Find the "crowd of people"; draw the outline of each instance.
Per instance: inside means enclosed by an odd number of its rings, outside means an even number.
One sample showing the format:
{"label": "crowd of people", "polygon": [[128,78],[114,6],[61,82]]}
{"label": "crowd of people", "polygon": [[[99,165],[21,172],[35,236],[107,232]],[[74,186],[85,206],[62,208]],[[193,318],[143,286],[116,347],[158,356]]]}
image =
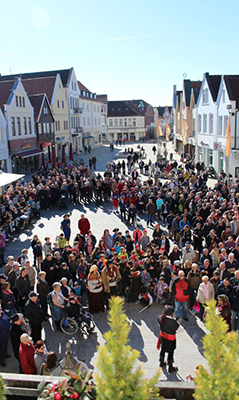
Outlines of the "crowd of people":
{"label": "crowd of people", "polygon": [[[169,162],[148,162],[148,172],[143,169],[145,163],[137,152],[128,152],[127,161],[108,162],[104,173],[93,173],[94,164],[88,167],[81,161],[78,167],[73,165],[38,171],[27,184],[23,179],[14,186],[10,185],[1,201],[9,214],[19,202],[21,208],[26,204],[33,210],[38,201],[42,210],[61,205],[63,197],[74,206],[93,201],[98,205],[112,207],[112,211],[125,223],[125,233],[116,228],[111,232],[105,227],[100,238],[94,235],[94,228],[86,215],[82,214],[78,222],[78,234],[71,240],[71,215],[66,211],[54,242],[48,237],[43,238],[33,237],[30,250],[24,249],[16,260],[10,255],[4,264],[4,250],[1,259],[5,271],[0,276],[1,313],[0,318],[0,365],[6,366],[7,344],[11,337],[14,354],[20,363],[20,370],[26,374],[24,352],[25,347],[34,359],[39,350],[47,353],[42,342],[42,324],[52,318],[54,330],[60,330],[60,323],[66,312],[74,318],[82,314],[82,303],[88,304],[90,313],[103,312],[108,309],[110,296],[121,295],[127,302],[141,303],[145,308],[153,303],[175,306],[175,318],[188,321],[188,308],[203,321],[205,317],[207,304],[210,299],[216,299],[218,312],[228,324],[228,330],[238,330],[239,306],[239,183],[222,172],[212,188],[208,187],[208,174],[202,162],[195,165],[192,160],[186,161],[183,167],[175,161]],[[164,181],[154,178],[159,171],[170,171],[170,179]],[[2,229],[0,247],[4,248],[6,237]],[[40,372],[39,365],[33,363],[31,373]],[[147,229],[143,229],[141,223],[146,218]],[[46,353],[44,371],[52,369],[46,365]],[[16,324],[19,334],[13,333]]]}

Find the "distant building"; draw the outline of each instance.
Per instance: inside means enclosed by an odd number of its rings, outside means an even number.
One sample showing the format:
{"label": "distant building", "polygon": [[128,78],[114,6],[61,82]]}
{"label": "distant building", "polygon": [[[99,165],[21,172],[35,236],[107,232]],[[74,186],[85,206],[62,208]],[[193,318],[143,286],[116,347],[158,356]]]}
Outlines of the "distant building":
{"label": "distant building", "polygon": [[146,138],[148,129],[150,125],[154,123],[154,118],[153,109],[151,105],[142,100],[130,100],[126,101],[108,101],[108,115],[107,119],[108,131],[108,140],[111,141],[121,140],[128,141],[138,141]]}
{"label": "distant building", "polygon": [[107,122],[108,104],[108,99],[106,94],[102,95],[97,95],[98,101],[100,102],[101,110],[101,122],[102,138],[102,142],[107,141],[108,139],[107,126]]}
{"label": "distant building", "polygon": [[8,144],[7,137],[7,123],[1,108],[0,109],[0,170],[6,172],[12,172],[12,169],[11,160],[9,156]]}
{"label": "distant building", "polygon": [[39,166],[39,156],[41,152],[37,147],[37,138],[35,133],[33,108],[26,91],[20,78],[8,81],[0,81],[0,106],[4,114],[7,124],[7,136],[13,172],[25,173],[36,170]]}

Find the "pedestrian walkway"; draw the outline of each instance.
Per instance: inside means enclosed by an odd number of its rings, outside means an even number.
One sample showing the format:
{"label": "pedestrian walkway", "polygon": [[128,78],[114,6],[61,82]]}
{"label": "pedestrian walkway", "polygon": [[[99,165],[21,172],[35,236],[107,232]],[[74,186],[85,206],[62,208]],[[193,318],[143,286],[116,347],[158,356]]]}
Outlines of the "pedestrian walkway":
{"label": "pedestrian walkway", "polygon": [[[139,311],[143,307],[139,304],[125,304],[125,308],[131,328],[130,337],[130,345],[140,351],[140,361],[144,363],[144,368],[148,377],[152,376],[158,367],[158,353],[156,349],[157,338],[159,331],[157,319],[162,310],[162,306],[155,304],[149,309],[139,315]],[[175,363],[179,368],[179,373],[168,375],[165,371],[160,375],[160,380],[184,380],[187,374],[193,374],[194,368],[197,363],[208,365],[202,354],[202,345],[201,340],[205,333],[205,328],[202,322],[190,314],[188,323],[183,320],[177,336],[177,349],[175,353]],[[81,213],[85,213],[90,221],[93,234],[99,239],[103,235],[103,231],[106,227],[112,232],[116,226],[124,233],[127,229],[132,232],[133,228],[123,223],[118,216],[112,213],[112,207],[111,202],[97,208],[94,202],[88,205],[69,206],[72,230],[71,243],[78,232],[78,221]],[[42,211],[40,219],[32,226],[12,242],[7,242],[6,257],[11,254],[16,258],[24,247],[28,249],[32,261],[31,240],[35,233],[43,241],[48,235],[53,243],[60,232],[60,224],[65,212],[56,208],[48,211]],[[107,321],[107,312],[94,315],[96,326],[96,332],[86,342],[78,335],[71,339],[73,343],[73,350],[79,359],[85,359],[88,366],[93,368],[96,360],[97,346],[103,343],[103,333],[108,330]],[[90,155],[79,155],[86,163],[94,154],[97,158],[96,173],[104,171],[107,162],[118,158],[124,149],[124,145],[116,147],[114,152],[110,151],[108,144],[95,149]],[[62,359],[66,341],[70,338],[60,332],[52,332],[50,322],[46,321],[43,326],[48,350],[55,350]],[[141,143],[146,150],[147,160],[155,161],[156,157],[152,151],[153,143]],[[12,356],[6,369],[1,368],[0,371],[19,372],[16,360]],[[145,215],[137,221],[142,228],[146,228]],[[153,229],[149,227],[148,232],[151,238]],[[139,143],[129,144],[135,149]]]}

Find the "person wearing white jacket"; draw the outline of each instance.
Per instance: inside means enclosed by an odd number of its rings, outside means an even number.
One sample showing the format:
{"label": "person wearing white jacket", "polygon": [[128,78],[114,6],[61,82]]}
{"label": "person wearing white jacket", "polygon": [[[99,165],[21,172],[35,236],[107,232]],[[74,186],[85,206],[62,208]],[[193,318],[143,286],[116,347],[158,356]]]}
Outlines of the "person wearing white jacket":
{"label": "person wearing white jacket", "polygon": [[208,276],[207,277],[206,275],[202,277],[202,282],[199,286],[196,299],[200,304],[200,312],[199,314],[202,321],[203,317],[204,311],[204,306],[206,306],[208,301],[214,299],[215,297],[215,292],[214,287],[212,283],[210,283]]}

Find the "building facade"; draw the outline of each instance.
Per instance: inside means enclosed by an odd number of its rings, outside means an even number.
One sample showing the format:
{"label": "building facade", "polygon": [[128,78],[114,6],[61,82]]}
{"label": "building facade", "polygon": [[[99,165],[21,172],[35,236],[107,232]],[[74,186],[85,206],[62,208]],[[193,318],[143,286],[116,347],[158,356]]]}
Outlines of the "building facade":
{"label": "building facade", "polygon": [[50,163],[52,162],[52,149],[55,144],[55,121],[51,107],[48,99],[45,93],[36,95],[29,96],[30,101],[34,109],[35,133],[36,131],[38,148],[42,151],[42,163],[44,166],[45,162]]}
{"label": "building facade", "polygon": [[35,133],[33,108],[20,78],[17,78],[13,81],[0,81],[0,104],[5,116],[7,124],[7,131],[8,145],[10,153],[12,165],[12,171],[15,172],[25,173],[36,170],[39,166],[39,164],[41,151],[37,147],[37,138]]}
{"label": "building facade", "polygon": [[83,128],[82,139],[82,143],[83,149],[86,147],[94,148],[100,146],[102,142],[102,126],[101,103],[98,99],[96,93],[91,92],[90,90],[85,87],[82,83],[78,81],[78,84],[80,92],[80,96],[82,103],[83,112],[82,113],[82,124]]}
{"label": "building facade", "polygon": [[9,156],[8,144],[7,137],[7,123],[1,108],[0,109],[0,170],[4,172],[12,172],[12,169],[11,160]]}
{"label": "building facade", "polygon": [[111,142],[118,140],[127,141],[138,141],[143,139],[146,137],[146,133],[145,112],[146,112],[148,103],[143,102],[143,100],[134,100],[130,101],[108,101],[108,115],[107,119],[108,133],[108,140]]}

